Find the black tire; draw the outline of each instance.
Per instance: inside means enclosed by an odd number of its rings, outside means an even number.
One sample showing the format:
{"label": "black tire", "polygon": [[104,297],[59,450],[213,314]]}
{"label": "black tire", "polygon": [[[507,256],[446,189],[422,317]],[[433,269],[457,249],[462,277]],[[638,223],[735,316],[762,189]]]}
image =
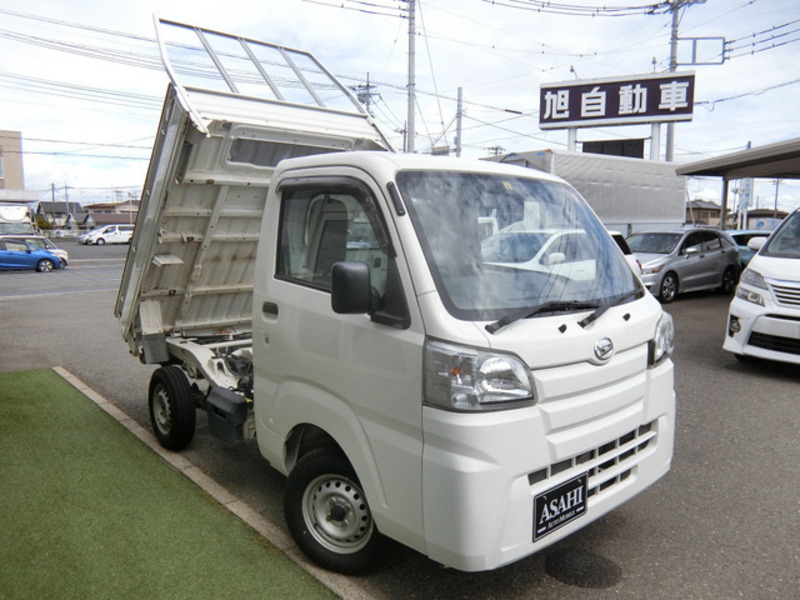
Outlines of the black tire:
{"label": "black tire", "polygon": [[53,270],[55,266],[53,261],[46,259],[42,259],[37,263],[36,270],[39,272],[49,272]]}
{"label": "black tire", "polygon": [[659,288],[659,300],[664,304],[671,303],[677,295],[678,291],[678,281],[677,277],[674,273],[670,272],[665,274]]}
{"label": "black tire", "polygon": [[195,431],[196,423],[196,408],[188,379],[180,367],[174,366],[159,367],[151,377],[149,388],[149,411],[151,423],[158,441],[164,448],[175,451],[182,450],[191,442]]}
{"label": "black tire", "polygon": [[298,546],[313,562],[329,570],[346,574],[363,573],[375,564],[380,554],[381,537],[374,524],[368,504],[357,477],[347,459],[336,450],[323,448],[311,452],[303,457],[289,474],[284,497],[284,510],[289,529]]}
{"label": "black tire", "polygon": [[98,238],[95,243],[95,245],[103,245],[105,244],[105,240],[102,238]]}
{"label": "black tire", "polygon": [[732,293],[735,286],[737,282],[736,270],[733,266],[728,266],[725,270],[722,276],[721,284],[718,290],[723,294],[728,294]]}

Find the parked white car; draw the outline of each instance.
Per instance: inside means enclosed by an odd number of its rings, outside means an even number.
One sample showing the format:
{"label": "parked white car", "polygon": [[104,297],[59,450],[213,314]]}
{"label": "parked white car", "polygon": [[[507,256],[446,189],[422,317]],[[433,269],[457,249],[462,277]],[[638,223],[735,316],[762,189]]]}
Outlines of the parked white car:
{"label": "parked white car", "polygon": [[617,231],[609,230],[609,233],[620,249],[625,257],[626,260],[635,274],[641,277],[643,272],[641,263],[631,250],[625,238],[621,232]]}
{"label": "parked white car", "polygon": [[759,251],[751,260],[742,275],[734,297],[730,305],[725,339],[723,349],[732,352],[739,358],[749,356],[790,363],[800,364],[800,209],[795,209],[779,226],[769,238],[755,238],[748,242],[749,248]]}
{"label": "parked white car", "polygon": [[487,263],[519,269],[550,273],[574,280],[594,279],[596,269],[596,257],[593,253],[585,232],[580,230],[525,230],[507,229],[485,239],[481,243],[482,258]]}
{"label": "parked white car", "polygon": [[78,237],[78,241],[84,245],[95,244],[93,245],[114,244],[124,244],[130,242],[133,232],[134,225],[120,224],[118,225],[107,225],[90,231]]}

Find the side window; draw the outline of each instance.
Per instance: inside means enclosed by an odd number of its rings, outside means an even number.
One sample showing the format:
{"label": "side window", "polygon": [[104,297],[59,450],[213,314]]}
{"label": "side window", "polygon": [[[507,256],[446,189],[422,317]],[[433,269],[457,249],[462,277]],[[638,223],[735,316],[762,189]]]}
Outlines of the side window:
{"label": "side window", "polygon": [[27,252],[28,248],[25,243],[21,242],[9,240],[5,242],[5,250],[9,251],[18,252]]}
{"label": "side window", "polygon": [[703,249],[701,236],[700,232],[693,232],[688,235],[685,240],[681,252],[683,255],[690,251],[699,252]]}
{"label": "side window", "polygon": [[707,250],[719,250],[721,247],[720,239],[717,233],[712,231],[703,232],[703,239],[705,246]]}
{"label": "side window", "polygon": [[337,186],[327,189],[318,187],[291,189],[283,193],[280,217],[278,258],[275,272],[278,277],[330,291],[332,266],[341,261],[361,261],[369,266],[372,286],[381,296],[385,293],[388,263],[388,246],[375,207],[374,200],[360,190]]}

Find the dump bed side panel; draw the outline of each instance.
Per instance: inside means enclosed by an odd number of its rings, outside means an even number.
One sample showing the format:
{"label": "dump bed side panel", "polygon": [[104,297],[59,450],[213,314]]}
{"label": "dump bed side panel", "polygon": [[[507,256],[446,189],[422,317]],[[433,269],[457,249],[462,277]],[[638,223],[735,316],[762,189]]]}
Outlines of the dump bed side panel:
{"label": "dump bed side panel", "polygon": [[[172,23],[182,33],[198,38],[169,43],[161,39],[165,65],[172,79],[166,97],[115,308],[125,339],[133,353],[152,363],[168,360],[166,338],[248,334],[251,326],[254,271],[267,190],[276,165],[285,158],[323,153],[364,149],[390,150],[386,140],[342,85],[309,54]],[[335,90],[350,106],[325,103]],[[175,73],[190,73],[193,87],[182,86]],[[202,52],[211,57],[209,68],[198,68]],[[255,56],[269,50],[270,62],[260,65]],[[274,63],[280,58],[290,65],[278,70]],[[181,49],[177,57],[167,57],[172,47]],[[305,97],[280,90],[302,89]],[[208,88],[197,86],[203,78],[207,78]],[[238,56],[234,49],[241,46],[247,51]],[[243,65],[252,58],[253,62],[249,71]],[[290,74],[297,78],[293,86],[288,79]]]}

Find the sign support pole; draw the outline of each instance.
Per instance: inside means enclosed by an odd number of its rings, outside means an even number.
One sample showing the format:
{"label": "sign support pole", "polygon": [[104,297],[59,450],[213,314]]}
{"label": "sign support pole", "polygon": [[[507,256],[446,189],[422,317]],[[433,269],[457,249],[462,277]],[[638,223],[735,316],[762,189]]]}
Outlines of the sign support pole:
{"label": "sign support pole", "polygon": [[661,130],[660,123],[655,122],[651,124],[651,134],[650,155],[650,159],[655,161],[659,160],[660,154],[660,146]]}

